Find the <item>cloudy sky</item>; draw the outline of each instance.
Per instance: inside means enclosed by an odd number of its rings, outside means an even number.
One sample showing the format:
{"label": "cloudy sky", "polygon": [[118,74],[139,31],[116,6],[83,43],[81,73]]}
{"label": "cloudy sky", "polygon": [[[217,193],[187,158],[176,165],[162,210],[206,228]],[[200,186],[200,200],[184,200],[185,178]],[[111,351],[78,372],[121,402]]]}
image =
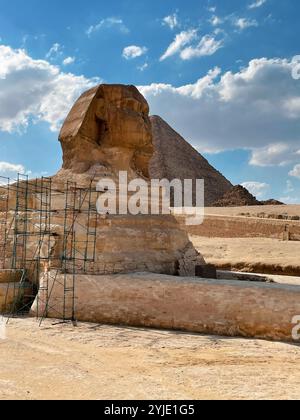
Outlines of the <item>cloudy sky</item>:
{"label": "cloudy sky", "polygon": [[152,114],[159,114],[178,131],[218,169],[235,184],[244,184],[260,198],[274,197],[289,203],[300,202],[300,63],[295,56],[300,55],[300,4],[298,0],[166,0],[114,0],[110,2],[99,0],[12,1],[0,0],[0,175],[14,177],[17,172],[29,173],[31,177],[54,173],[61,165],[61,151],[57,139],[60,126],[70,107],[81,92],[100,82],[136,84],[149,101]]}

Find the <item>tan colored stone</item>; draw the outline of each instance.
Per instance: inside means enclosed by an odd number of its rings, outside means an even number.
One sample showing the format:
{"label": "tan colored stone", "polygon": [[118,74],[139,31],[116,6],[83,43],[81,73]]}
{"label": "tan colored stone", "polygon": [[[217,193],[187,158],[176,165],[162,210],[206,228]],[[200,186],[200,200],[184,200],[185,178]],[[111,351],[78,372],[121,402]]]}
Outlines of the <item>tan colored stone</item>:
{"label": "tan colored stone", "polygon": [[148,164],[153,152],[151,129],[151,124],[149,118],[149,108],[147,102],[134,86],[112,85],[100,85],[83,94],[74,105],[61,130],[59,138],[63,149],[63,169],[70,169],[77,174],[98,169],[98,174],[102,175],[101,168],[104,174],[106,169],[114,173],[121,170],[129,170],[144,176],[148,177]]}
{"label": "tan colored stone", "polygon": [[[149,183],[149,162],[153,154],[151,123],[149,117],[149,108],[147,102],[134,86],[112,85],[100,85],[83,94],[74,105],[62,127],[59,137],[63,151],[63,167],[52,179],[50,246],[50,261],[41,264],[42,272],[51,268],[62,269],[64,225],[66,219],[67,229],[74,228],[76,238],[75,255],[77,259],[75,269],[79,273],[86,271],[93,274],[145,271],[174,275],[195,275],[195,265],[204,264],[204,260],[190,242],[187,234],[172,215],[105,215],[101,216],[91,215],[89,227],[96,228],[96,261],[82,262],[87,251],[90,260],[93,256],[93,244],[86,245],[87,240],[92,241],[87,236],[87,210],[91,203],[95,209],[97,200],[101,193],[96,191],[96,184],[99,179],[104,177],[117,181],[119,177],[119,171],[127,171],[128,181],[141,177]],[[73,221],[72,211],[65,215],[66,201],[66,181],[76,183],[83,191],[81,197],[86,198],[80,204],[80,210]],[[35,258],[36,248],[41,247],[41,256],[47,259],[49,235],[44,235],[42,244],[38,245],[38,236],[30,235],[27,241],[27,257]],[[40,228],[39,213],[32,211],[25,216],[30,218],[28,228],[31,233],[37,233]],[[38,188],[36,194],[29,192],[31,210],[39,209],[43,198]],[[11,267],[13,223],[9,232],[6,266]],[[89,197],[84,190],[90,188],[91,182],[94,189],[89,203]],[[15,195],[12,188],[12,201],[9,206],[13,210],[15,206]],[[67,264],[67,269],[73,270],[72,262]],[[79,193],[76,197],[77,207],[80,200]]]}
{"label": "tan colored stone", "polygon": [[[151,273],[136,273],[136,274],[105,276],[77,276],[75,293],[76,301],[76,313],[79,320],[100,323],[182,330],[193,332],[231,336],[254,337],[272,340],[292,341],[293,318],[300,315],[300,288],[293,286],[235,281],[209,280],[203,280],[189,277],[182,279],[171,276],[156,275]],[[55,317],[63,311],[62,295],[64,280],[64,276],[59,276],[58,281],[54,284],[48,309],[48,317]],[[46,300],[42,290],[33,307],[32,314],[36,316],[38,309],[40,317],[44,312]],[[67,303],[67,316],[71,316],[71,308],[70,299]],[[45,276],[41,278],[41,283],[48,281],[52,284],[51,278]],[[72,283],[72,276],[66,276],[67,286]]]}
{"label": "tan colored stone", "polygon": [[0,270],[0,313],[10,313],[12,309],[16,307],[24,295],[28,295],[32,294],[32,290],[27,283],[21,286],[19,282],[20,282],[22,275],[21,271],[16,272],[12,270]]}

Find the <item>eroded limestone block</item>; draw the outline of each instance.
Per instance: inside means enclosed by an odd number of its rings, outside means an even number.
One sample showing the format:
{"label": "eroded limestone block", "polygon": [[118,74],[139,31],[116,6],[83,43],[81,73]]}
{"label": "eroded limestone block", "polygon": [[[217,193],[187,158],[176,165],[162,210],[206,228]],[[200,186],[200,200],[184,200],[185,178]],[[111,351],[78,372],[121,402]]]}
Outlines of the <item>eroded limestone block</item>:
{"label": "eroded limestone block", "polygon": [[[254,337],[273,340],[292,341],[293,319],[300,314],[300,287],[273,284],[215,280],[206,280],[194,278],[181,278],[150,273],[134,273],[125,275],[99,276],[77,276],[75,292],[75,315],[78,320],[92,322],[141,327],[149,327],[182,330],[193,332],[231,336]],[[52,292],[47,315],[56,318],[63,313],[63,295],[64,275],[59,274],[54,282],[55,272],[49,279],[45,274],[41,279],[41,285],[48,281]],[[32,310],[33,315],[45,313],[45,291],[41,290]],[[72,312],[72,296],[67,293],[66,308],[66,316],[70,316]],[[66,279],[67,286],[72,285],[72,276],[68,275]]]}

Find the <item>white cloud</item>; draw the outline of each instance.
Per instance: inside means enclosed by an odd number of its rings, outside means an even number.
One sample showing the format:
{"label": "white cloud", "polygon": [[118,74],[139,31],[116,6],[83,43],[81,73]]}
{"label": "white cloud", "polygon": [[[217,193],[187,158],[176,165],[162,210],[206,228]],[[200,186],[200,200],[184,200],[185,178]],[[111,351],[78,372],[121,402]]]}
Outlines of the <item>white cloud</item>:
{"label": "white cloud", "polygon": [[230,72],[220,75],[220,69],[213,70],[193,84],[176,87],[166,84],[154,84],[140,88],[150,103],[151,113],[160,115],[165,119],[179,132],[202,152],[214,152],[237,149],[246,149],[252,151],[252,164],[267,165],[282,165],[288,162],[299,162],[300,155],[295,153],[300,150],[300,113],[297,106],[294,110],[299,116],[295,119],[285,105],[290,101],[292,107],[295,102],[295,98],[300,98],[300,83],[291,77],[292,62],[285,59],[272,59],[262,58],[252,60],[247,67],[235,73]]}
{"label": "white cloud", "polygon": [[142,72],[146,70],[149,66],[147,62],[142,65],[137,67],[137,69],[141,71]]}
{"label": "white cloud", "polygon": [[110,18],[103,19],[96,24],[91,26],[87,29],[86,34],[90,37],[95,33],[103,29],[107,29],[116,28],[122,33],[124,34],[128,34],[130,32],[126,25],[124,23],[122,19],[114,17],[108,17]]}
{"label": "white cloud", "polygon": [[217,40],[214,35],[210,35],[208,34],[204,36],[199,40],[198,31],[195,29],[191,29],[177,34],[173,42],[169,46],[163,55],[161,56],[160,61],[162,61],[176,54],[179,54],[182,60],[189,60],[196,57],[200,57],[212,55],[216,53],[224,44],[224,40]]}
{"label": "white cloud", "polygon": [[68,57],[63,60],[63,65],[67,66],[68,65],[72,64],[76,61],[75,57]]}
{"label": "white cloud", "polygon": [[54,59],[62,55],[62,51],[63,47],[58,43],[55,43],[50,49],[46,55],[46,59]]}
{"label": "white cloud", "polygon": [[45,60],[37,60],[30,57],[25,50],[15,50],[8,46],[0,45],[0,130],[10,132],[26,128],[30,120],[48,122],[52,130],[57,130],[74,102],[83,91],[91,87],[100,81],[97,79],[88,79],[83,76],[79,76],[69,73],[68,74],[61,72],[59,68],[50,64]]}
{"label": "white cloud", "polygon": [[163,25],[167,25],[171,30],[173,30],[178,27],[180,26],[178,17],[176,13],[173,14],[168,16],[167,15],[164,19],[163,17]]}
{"label": "white cloud", "polygon": [[289,145],[282,143],[276,144],[270,144],[265,147],[257,148],[252,151],[252,156],[250,162],[251,165],[264,167],[269,166],[284,166],[289,164],[293,161],[294,157],[291,155],[291,151]]}
{"label": "white cloud", "polygon": [[147,53],[148,49],[146,47],[142,47],[133,45],[125,48],[124,47],[123,54],[122,54],[124,58],[128,60],[136,58],[141,56]]}
{"label": "white cloud", "polygon": [[267,1],[268,0],[257,0],[253,2],[254,3],[249,4],[248,9],[255,9],[260,7],[264,5]]}
{"label": "white cloud", "polygon": [[256,27],[258,26],[258,22],[257,21],[253,19],[241,18],[236,18],[238,19],[234,20],[234,25],[241,30],[243,30],[247,29],[251,27]]}
{"label": "white cloud", "polygon": [[226,35],[226,33],[223,29],[219,28],[217,28],[213,31],[214,35],[219,35],[223,34],[221,35]]}
{"label": "white cloud", "polygon": [[200,40],[199,44],[194,47],[192,46],[185,48],[181,51],[180,55],[183,60],[188,60],[197,57],[210,56],[216,53],[219,49],[223,47],[224,44],[223,40],[216,40],[213,36],[207,35]]}
{"label": "white cloud", "polygon": [[287,180],[286,185],[286,191],[284,191],[288,194],[289,194],[295,191],[293,183],[289,180]]}
{"label": "white cloud", "polygon": [[23,165],[19,164],[15,164],[7,162],[0,162],[0,175],[11,173],[25,173],[25,168]]}
{"label": "white cloud", "polygon": [[20,164],[18,164],[7,162],[2,161],[1,163],[0,161],[0,186],[2,185],[6,186],[9,182],[14,182],[17,178],[18,174],[26,174],[26,170],[24,166]]}
{"label": "white cloud", "polygon": [[280,197],[279,200],[280,201],[286,204],[291,204],[289,205],[296,204],[300,204],[300,195],[299,197],[295,196],[282,196],[284,197]]}
{"label": "white cloud", "polygon": [[47,176],[49,172],[33,172],[29,170],[26,169],[24,165],[20,164],[13,163],[7,162],[0,162],[0,185],[7,185],[9,180],[9,183],[12,183],[16,181],[18,177],[18,174],[22,175],[20,179],[25,179],[24,175],[25,176],[28,176],[28,179],[34,179],[39,178],[43,176]]}
{"label": "white cloud", "polygon": [[261,199],[265,198],[266,194],[270,188],[270,185],[265,183],[250,181],[249,182],[245,182],[241,185],[245,188],[253,195],[257,198],[260,199]]}
{"label": "white cloud", "polygon": [[293,169],[293,170],[289,172],[289,175],[293,177],[295,177],[299,179],[300,179],[300,164],[297,164]]}
{"label": "white cloud", "polygon": [[221,25],[223,23],[223,19],[215,15],[213,15],[209,21],[212,24],[210,25],[216,26]]}
{"label": "white cloud", "polygon": [[176,54],[181,51],[183,47],[184,47],[192,41],[197,38],[197,31],[193,29],[191,29],[187,31],[182,31],[181,33],[177,34],[174,40],[169,46],[163,55],[161,56],[160,61],[162,61]]}
{"label": "white cloud", "polygon": [[287,100],[284,104],[284,106],[287,112],[290,116],[292,118],[298,119],[299,118],[300,110],[300,98],[298,97],[291,97],[287,99]]}

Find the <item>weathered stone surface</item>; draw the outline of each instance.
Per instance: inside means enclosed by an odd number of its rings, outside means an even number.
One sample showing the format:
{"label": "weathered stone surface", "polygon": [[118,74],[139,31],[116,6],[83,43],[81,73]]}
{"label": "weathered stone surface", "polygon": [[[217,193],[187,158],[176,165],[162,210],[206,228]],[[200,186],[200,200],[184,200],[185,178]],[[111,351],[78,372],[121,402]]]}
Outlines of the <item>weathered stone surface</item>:
{"label": "weathered stone surface", "polygon": [[[205,183],[205,205],[208,206],[218,200],[228,191],[232,188],[232,184],[220,173],[210,165],[208,161],[202,156],[187,142],[177,133],[161,118],[153,115],[150,119],[152,124],[153,142],[155,152],[150,162],[150,172],[151,178],[157,179],[161,179],[165,178],[169,180],[178,179],[184,180],[185,179],[204,179]],[[194,194],[194,205],[195,203],[195,192]]]}
{"label": "weathered stone surface", "polygon": [[21,278],[21,272],[16,272],[9,270],[0,270],[0,284],[15,283],[16,283],[20,282]]}
{"label": "weathered stone surface", "polygon": [[153,152],[151,129],[151,124],[149,118],[149,108],[147,102],[134,86],[114,85],[100,85],[83,94],[75,104],[62,127],[59,137],[63,151],[63,169],[72,169],[72,172],[79,173],[93,172],[93,166],[105,168],[111,172],[116,173],[121,170],[130,170],[137,174],[148,177],[148,164]]}
{"label": "weathered stone surface", "polygon": [[24,295],[32,293],[31,289],[28,284],[20,286],[20,282],[22,274],[21,272],[17,272],[13,270],[0,270],[0,313],[10,313],[11,309],[17,305]]}
{"label": "weathered stone surface", "polygon": [[[194,332],[231,336],[256,337],[273,340],[292,341],[293,318],[300,314],[300,287],[235,281],[207,280],[202,280],[194,278],[187,278],[181,279],[174,277],[143,273],[136,274],[108,276],[78,276],[76,286],[76,312],[78,320],[101,323],[182,330]],[[64,280],[62,275],[54,286],[49,307],[49,317],[55,317],[62,312],[62,291]],[[36,315],[38,308],[41,316],[45,310],[45,298],[42,290],[39,295],[39,306],[38,299],[33,307],[32,315]],[[67,309],[67,316],[71,316],[71,304]],[[71,283],[73,276],[67,276],[67,284]],[[47,276],[41,279],[41,284],[47,280]]]}
{"label": "weathered stone surface", "polygon": [[225,193],[223,197],[222,197],[211,206],[216,207],[232,207],[249,206],[253,206],[262,205],[262,203],[257,200],[247,189],[240,185],[234,187]]}
{"label": "weathered stone surface", "polygon": [[[153,146],[152,127],[149,117],[149,106],[144,98],[134,86],[114,85],[101,85],[83,94],[75,104],[63,125],[59,138],[63,149],[63,168],[53,179],[56,185],[65,180],[74,181],[83,186],[88,186],[92,178],[95,182],[104,177],[118,181],[119,171],[127,171],[129,180],[141,177],[150,182],[149,166],[154,150]],[[188,238],[187,234],[172,215],[158,215],[118,216],[111,215],[98,221],[97,244],[97,259],[93,267],[94,272],[125,272],[145,270],[158,273],[188,275],[195,275],[195,264],[205,264],[203,259],[195,250]],[[60,208],[59,195],[55,200]],[[85,225],[81,216],[79,224]],[[80,241],[80,229],[76,234]],[[79,229],[75,223],[75,230]]]}
{"label": "weathered stone surface", "polygon": [[274,205],[278,206],[285,205],[284,203],[278,200],[274,199],[270,199],[262,201],[261,200],[261,204],[264,205],[271,205],[275,206]]}
{"label": "weathered stone surface", "polygon": [[11,283],[0,283],[0,314],[6,312],[9,307],[13,304],[15,298],[15,294],[13,286]]}
{"label": "weathered stone surface", "polygon": [[[61,269],[63,251],[64,223],[68,229],[74,228],[76,238],[75,254],[77,272],[82,273],[88,266],[88,272],[93,274],[145,271],[175,275],[195,275],[195,265],[206,263],[190,242],[187,234],[172,215],[124,215],[104,214],[91,222],[97,225],[95,255],[95,261],[84,264],[83,260],[86,253],[87,231],[87,209],[91,206],[96,210],[96,204],[101,192],[96,191],[96,184],[100,177],[117,181],[120,171],[127,171],[129,181],[140,177],[149,183],[149,161],[153,154],[151,123],[149,117],[149,108],[147,102],[134,86],[112,85],[100,85],[83,94],[74,105],[63,125],[59,136],[63,151],[63,168],[52,179],[50,246],[48,242],[49,236],[45,234],[41,250],[45,259],[41,265],[42,270],[53,268]],[[76,217],[69,211],[66,218],[65,207],[70,208],[70,202],[66,203],[66,181],[74,181],[81,190],[74,200],[80,208],[76,213]],[[32,235],[27,241],[27,256],[33,258],[37,248],[38,236]],[[39,213],[30,212],[28,228],[37,232],[40,228]],[[30,194],[30,209],[39,209],[42,201],[46,202],[39,192]],[[7,250],[7,267],[11,266],[12,240]],[[15,205],[15,194],[11,194],[9,206],[13,211]],[[90,188],[91,180],[93,189],[91,200],[85,189]],[[8,236],[13,237],[13,223]],[[47,262],[47,252],[51,254]]]}
{"label": "weathered stone surface", "polygon": [[283,240],[300,241],[300,225],[299,221],[267,219],[254,217],[234,216],[234,217],[218,215],[209,215],[205,215],[204,221],[201,225],[193,226],[185,226],[185,219],[181,216],[176,216],[183,229],[187,230],[190,235],[209,238],[250,238],[269,238]]}

